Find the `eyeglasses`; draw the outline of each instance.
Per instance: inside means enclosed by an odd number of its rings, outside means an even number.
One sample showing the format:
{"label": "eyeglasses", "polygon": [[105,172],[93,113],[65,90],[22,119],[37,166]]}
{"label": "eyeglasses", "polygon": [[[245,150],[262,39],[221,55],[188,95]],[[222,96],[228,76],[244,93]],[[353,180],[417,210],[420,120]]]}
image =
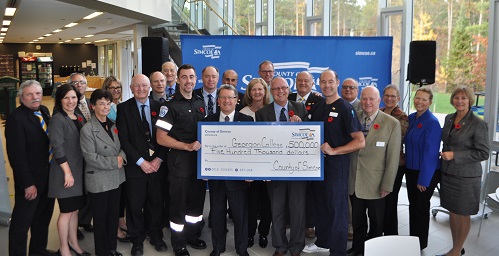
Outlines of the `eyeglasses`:
{"label": "eyeglasses", "polygon": [[285,87],[281,87],[271,88],[272,91],[280,91],[280,90],[284,91],[288,89],[288,87],[284,86]]}
{"label": "eyeglasses", "polygon": [[274,70],[260,70],[260,72],[265,73],[274,73]]}
{"label": "eyeglasses", "polygon": [[355,86],[342,86],[342,89],[347,89],[354,90],[359,89]]}
{"label": "eyeglasses", "polygon": [[77,84],[84,85],[88,83],[85,81],[72,81],[71,84],[74,85],[79,85]]}
{"label": "eyeglasses", "polygon": [[228,100],[235,99],[238,97],[234,96],[219,96],[221,97],[217,97],[222,100]]}
{"label": "eyeglasses", "polygon": [[121,85],[120,87],[108,87],[108,90],[121,90],[122,89]]}

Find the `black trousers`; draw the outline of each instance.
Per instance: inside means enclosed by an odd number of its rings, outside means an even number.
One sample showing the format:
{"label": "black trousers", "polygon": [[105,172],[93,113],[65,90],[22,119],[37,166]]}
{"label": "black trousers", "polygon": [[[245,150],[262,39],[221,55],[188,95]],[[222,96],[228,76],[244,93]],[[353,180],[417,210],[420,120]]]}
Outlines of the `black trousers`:
{"label": "black trousers", "polygon": [[[371,200],[358,198],[354,193],[350,197],[352,208],[352,215],[353,237],[352,248],[363,253],[364,249],[364,242],[369,239],[382,236],[383,232],[383,225],[385,205],[385,198]],[[367,217],[366,214],[366,209],[367,211]],[[369,219],[369,225],[368,222],[368,217]]]}
{"label": "black trousers", "polygon": [[27,245],[28,231],[31,230],[31,237],[29,247],[29,255],[34,254],[45,250],[48,242],[48,233],[50,221],[51,220],[54,206],[54,199],[47,196],[48,188],[42,191],[38,190],[38,196],[33,200],[29,201],[24,198],[25,193],[23,189],[15,188],[15,203],[11,217],[11,221],[9,231],[9,256],[27,256]]}
{"label": "black trousers", "polygon": [[272,219],[271,207],[270,202],[267,186],[266,182],[260,181],[253,181],[250,185],[249,189],[248,208],[248,238],[253,238],[255,235],[257,227],[257,218],[260,214],[260,222],[258,226],[258,233],[263,236],[268,236]]}
{"label": "black trousers", "polygon": [[417,187],[417,182],[419,174],[419,170],[406,169],[406,181],[409,203],[409,213],[410,235],[419,237],[420,245],[421,250],[427,247],[428,241],[429,224],[430,214],[430,200],[434,192],[434,190],[440,179],[440,170],[435,171],[435,173],[430,183],[429,187],[427,187],[425,191],[421,192]]}
{"label": "black trousers", "polygon": [[384,235],[398,235],[398,216],[397,212],[398,198],[399,193],[402,183],[403,176],[405,175],[405,165],[403,166],[399,166],[397,174],[394,183],[393,191],[385,197],[385,209],[383,227],[383,231]]}
{"label": "black trousers", "polygon": [[161,223],[163,195],[161,185],[161,173],[157,172],[157,173],[148,174],[145,178],[127,178],[126,184],[128,199],[128,204],[126,208],[127,213],[126,216],[128,231],[134,238],[134,243],[142,243],[145,239],[145,233],[146,229],[145,220],[146,215],[143,213],[148,212],[149,226],[147,227],[151,238],[162,238],[162,227]]}
{"label": "black trousers", "polygon": [[118,228],[119,212],[121,189],[119,187],[115,189],[98,193],[89,193],[89,198],[91,198],[91,204],[94,226],[94,240],[95,254],[98,256],[107,256],[111,250],[115,251],[117,246],[116,230]]}
{"label": "black trousers", "polygon": [[121,184],[120,185],[120,192],[121,190],[119,209],[119,218],[121,218],[125,217],[125,211],[127,203],[127,198],[126,185],[126,181]]}
{"label": "black trousers", "polygon": [[313,208],[315,204],[315,200],[313,194],[312,185],[313,183],[309,181],[307,181],[307,186],[306,190],[307,195],[306,204],[306,228],[313,228],[315,227],[315,223],[314,214]]}

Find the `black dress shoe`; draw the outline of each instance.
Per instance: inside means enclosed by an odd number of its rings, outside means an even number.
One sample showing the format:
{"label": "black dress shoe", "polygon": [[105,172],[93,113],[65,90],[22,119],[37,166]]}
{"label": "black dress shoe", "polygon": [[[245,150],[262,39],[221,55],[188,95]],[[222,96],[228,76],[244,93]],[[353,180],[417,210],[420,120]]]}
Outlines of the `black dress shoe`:
{"label": "black dress shoe", "polygon": [[123,243],[127,243],[132,242],[132,236],[128,234],[125,234],[125,236],[121,238],[122,237],[117,236],[117,240]]}
{"label": "black dress shoe", "polygon": [[123,256],[120,252],[113,250],[112,249],[109,253],[109,256]]}
{"label": "black dress shoe", "polygon": [[209,256],[219,256],[222,254],[220,252],[213,250],[210,254]]}
{"label": "black dress shoe", "polygon": [[268,244],[268,241],[266,236],[264,236],[260,235],[259,240],[259,246],[262,248],[266,248]]}
{"label": "black dress shoe", "polygon": [[174,252],[175,256],[190,256],[189,252],[188,251],[185,247],[183,247],[179,249],[175,249]]}
{"label": "black dress shoe", "polygon": [[77,252],[68,242],[68,244],[70,251],[72,251],[78,256],[91,256],[91,253],[81,250],[83,251],[81,253]]}
{"label": "black dress shoe", "polygon": [[134,243],[131,250],[131,255],[134,256],[139,256],[143,255],[144,251],[143,253],[143,243]]}
{"label": "black dress shoe", "polygon": [[84,224],[79,226],[82,227],[85,231],[89,232],[93,232],[94,230],[94,229],[93,225],[89,224]]}
{"label": "black dress shoe", "polygon": [[203,249],[207,248],[206,242],[200,239],[197,238],[195,239],[190,240],[186,243],[188,243],[188,245],[195,249]]}
{"label": "black dress shoe", "polygon": [[167,246],[165,242],[160,238],[155,238],[157,239],[152,239],[150,240],[150,244],[154,246],[156,251],[160,252],[167,251]]}
{"label": "black dress shoe", "polygon": [[251,248],[254,244],[254,238],[252,237],[248,237],[248,248]]}
{"label": "black dress shoe", "polygon": [[82,231],[78,228],[77,229],[77,239],[80,240],[84,239],[85,237],[85,236]]}

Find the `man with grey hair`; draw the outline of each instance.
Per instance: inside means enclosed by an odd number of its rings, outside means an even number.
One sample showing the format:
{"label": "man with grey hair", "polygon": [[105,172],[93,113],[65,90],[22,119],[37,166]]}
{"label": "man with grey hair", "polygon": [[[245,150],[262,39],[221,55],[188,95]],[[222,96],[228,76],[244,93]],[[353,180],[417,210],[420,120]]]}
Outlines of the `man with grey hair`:
{"label": "man with grey hair", "polygon": [[48,134],[48,123],[50,119],[50,114],[46,106],[41,105],[43,92],[42,88],[39,82],[32,80],[27,80],[21,84],[18,94],[20,105],[8,116],[5,126],[5,133],[7,154],[14,176],[15,202],[9,230],[9,255],[27,255],[27,246],[28,230],[32,230],[29,248],[29,255],[55,255],[55,252],[46,249],[48,238],[48,230],[54,207],[54,199],[47,196],[51,150]]}
{"label": "man with grey hair", "polygon": [[358,83],[355,79],[351,78],[347,78],[343,81],[341,91],[342,98],[349,102],[354,108],[357,112],[361,110],[360,102],[357,97],[359,91],[358,87]]}
{"label": "man with grey hair", "polygon": [[178,88],[178,84],[176,84],[178,67],[177,66],[174,62],[170,61],[167,61],[162,64],[161,71],[164,75],[166,79],[166,86],[165,91],[169,101],[175,93],[175,92],[179,90]]}

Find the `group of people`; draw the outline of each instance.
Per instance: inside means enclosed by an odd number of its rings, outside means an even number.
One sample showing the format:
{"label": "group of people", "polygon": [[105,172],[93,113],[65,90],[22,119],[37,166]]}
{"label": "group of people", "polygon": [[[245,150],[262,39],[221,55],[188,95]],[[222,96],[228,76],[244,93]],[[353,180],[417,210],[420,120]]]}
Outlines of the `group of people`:
{"label": "group of people", "polygon": [[[443,129],[429,109],[432,102],[432,91],[426,87],[417,88],[414,99],[415,112],[408,116],[399,108],[400,92],[396,85],[387,85],[382,92],[372,86],[364,87],[358,99],[359,86],[354,78],[344,79],[339,92],[340,80],[335,70],[325,70],[319,77],[320,93],[312,91],[315,77],[305,70],[296,76],[296,93],[290,93],[290,87],[286,79],[274,76],[274,64],[267,60],[259,64],[259,77],[249,81],[244,95],[237,90],[238,75],[233,69],[222,73],[222,85],[218,87],[219,71],[215,66],[205,67],[201,73],[203,86],[196,90],[197,75],[195,68],[187,63],[178,67],[172,62],[165,62],[160,70],[147,76],[140,74],[133,76],[130,87],[133,97],[121,103],[122,84],[113,76],[106,78],[102,88],[94,91],[89,99],[85,99],[86,79],[82,74],[72,74],[67,83],[57,89],[52,118],[46,106],[41,105],[42,89],[37,81],[26,81],[21,84],[18,94],[20,105],[8,118],[5,133],[9,160],[14,172],[15,188],[15,203],[9,235],[9,255],[27,255],[27,231],[31,229],[29,255],[91,255],[78,245],[78,210],[88,207],[93,218],[95,255],[119,256],[117,241],[132,242],[131,255],[143,255],[146,236],[157,252],[167,251],[167,246],[163,239],[163,228],[170,228],[173,252],[179,256],[190,255],[187,247],[202,250],[208,246],[200,237],[205,224],[203,211],[207,181],[197,178],[197,152],[202,148],[197,136],[197,122],[259,122],[324,122],[324,142],[320,148],[324,155],[324,181],[261,181],[209,180],[210,212],[208,219],[213,245],[210,256],[217,256],[226,251],[227,212],[234,222],[234,246],[238,255],[249,255],[247,248],[254,246],[254,237],[258,229],[258,245],[264,249],[268,244],[267,236],[271,233],[275,256],[329,251],[330,255],[363,255],[365,241],[378,236],[398,234],[397,205],[399,191],[405,174],[409,203],[410,234],[419,237],[421,250],[427,247],[430,199],[436,186],[440,182],[441,205],[450,211],[450,225],[454,245],[446,256],[463,255],[463,245],[470,228],[470,216],[478,211],[481,177],[481,162],[489,157],[487,125],[470,111],[474,100],[472,91],[466,87],[456,87],[449,100],[457,112],[446,117]],[[47,249],[48,229],[54,206],[54,197],[58,202],[60,213],[57,224],[61,248],[55,253]],[[305,245],[305,237],[317,237],[314,243]],[[351,248],[347,249],[348,238],[353,240]],[[380,109],[381,99],[385,106]]]}

